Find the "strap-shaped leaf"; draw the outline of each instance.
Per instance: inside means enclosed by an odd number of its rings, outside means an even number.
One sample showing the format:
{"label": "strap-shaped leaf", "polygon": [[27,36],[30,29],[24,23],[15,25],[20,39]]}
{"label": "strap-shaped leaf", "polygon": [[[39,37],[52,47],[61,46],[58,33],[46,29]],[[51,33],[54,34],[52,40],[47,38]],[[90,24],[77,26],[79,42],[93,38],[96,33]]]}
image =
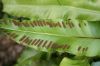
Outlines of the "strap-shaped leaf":
{"label": "strap-shaped leaf", "polygon": [[15,16],[23,16],[28,17],[34,20],[35,19],[39,18],[40,19],[51,19],[57,21],[61,21],[65,20],[69,18],[75,18],[81,20],[86,20],[93,21],[100,20],[100,1],[98,0],[93,1],[91,0],[73,0],[75,1],[71,0],[30,0],[32,1],[28,0],[30,1],[22,0],[10,0],[12,1],[7,0],[3,0],[4,6],[5,4],[4,9],[4,11]]}
{"label": "strap-shaped leaf", "polygon": [[29,1],[23,0],[9,0],[11,1],[7,0],[3,0],[4,4],[11,4],[16,5],[14,4],[28,5],[62,5],[60,6],[64,5],[65,6],[66,5],[76,7],[83,8],[96,10],[100,11],[100,1],[98,0],[73,0],[75,1],[71,0],[27,0]]}
{"label": "strap-shaped leaf", "polygon": [[72,19],[73,20],[69,20],[66,22],[47,22],[39,21],[35,22],[37,21],[29,22],[18,22],[10,20],[6,21],[4,21],[0,24],[0,28],[4,30],[5,31],[1,31],[3,32],[9,36],[13,38],[13,40],[17,41],[18,43],[22,43],[24,45],[32,47],[36,49],[38,49],[39,46],[39,49],[43,50],[54,49],[60,51],[66,51],[73,54],[83,56],[83,55],[88,56],[100,56],[100,33],[99,28],[100,26],[99,21],[95,22],[85,22],[87,21],[80,22],[76,20]]}

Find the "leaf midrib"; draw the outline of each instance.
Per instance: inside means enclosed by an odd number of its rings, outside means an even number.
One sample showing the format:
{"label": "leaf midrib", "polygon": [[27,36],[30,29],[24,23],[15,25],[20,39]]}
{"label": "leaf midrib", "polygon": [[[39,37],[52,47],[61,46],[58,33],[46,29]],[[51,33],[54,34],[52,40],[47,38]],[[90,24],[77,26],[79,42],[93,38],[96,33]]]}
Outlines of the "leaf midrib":
{"label": "leaf midrib", "polygon": [[[69,38],[69,37],[64,35],[60,35],[47,33],[34,32],[29,31],[17,30],[6,28],[2,28],[1,26],[2,29],[14,31],[20,32],[24,32],[27,33],[25,32],[30,33],[41,35],[46,35],[58,37],[65,37]],[[85,39],[83,38],[92,39],[100,39],[100,37],[88,37],[76,36],[70,36],[70,38],[81,38]]]}

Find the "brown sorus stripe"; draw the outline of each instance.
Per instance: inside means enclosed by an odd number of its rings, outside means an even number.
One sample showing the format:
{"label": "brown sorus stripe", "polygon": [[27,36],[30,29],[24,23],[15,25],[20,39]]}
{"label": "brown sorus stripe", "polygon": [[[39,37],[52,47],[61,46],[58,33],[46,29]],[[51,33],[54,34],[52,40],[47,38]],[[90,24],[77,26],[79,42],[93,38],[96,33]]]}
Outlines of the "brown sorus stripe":
{"label": "brown sorus stripe", "polygon": [[28,22],[25,22],[24,25],[25,27],[29,27],[29,26]]}
{"label": "brown sorus stripe", "polygon": [[29,22],[27,22],[25,23],[26,27],[29,27],[29,25],[30,27]]}
{"label": "brown sorus stripe", "polygon": [[20,22],[18,22],[19,26],[22,26],[22,23]]}
{"label": "brown sorus stripe", "polygon": [[59,21],[57,24],[60,28],[61,26],[60,22]]}
{"label": "brown sorus stripe", "polygon": [[31,42],[32,45],[36,43],[35,42],[38,40],[36,39],[32,40],[32,44]]}
{"label": "brown sorus stripe", "polygon": [[51,48],[56,49],[58,48],[56,47],[58,47],[56,43],[54,43]]}
{"label": "brown sorus stripe", "polygon": [[36,26],[35,21],[31,23],[34,24],[32,25]]}
{"label": "brown sorus stripe", "polygon": [[29,25],[33,27],[34,27],[32,24],[32,22],[30,22]]}
{"label": "brown sorus stripe", "polygon": [[43,21],[40,22],[41,26],[44,26]]}
{"label": "brown sorus stripe", "polygon": [[71,22],[68,22],[69,27],[72,28]]}
{"label": "brown sorus stripe", "polygon": [[58,22],[56,23],[54,23],[54,27],[59,27]]}
{"label": "brown sorus stripe", "polygon": [[24,42],[28,44],[29,40],[29,37],[27,37]]}
{"label": "brown sorus stripe", "polygon": [[38,26],[36,21],[33,22],[34,26]]}
{"label": "brown sorus stripe", "polygon": [[83,48],[82,50],[84,53],[85,49],[85,48]]}
{"label": "brown sorus stripe", "polygon": [[54,27],[54,23],[50,22],[48,22],[50,27]]}
{"label": "brown sorus stripe", "polygon": [[28,22],[28,27],[32,27],[31,22]]}
{"label": "brown sorus stripe", "polygon": [[14,25],[18,26],[18,22],[17,22],[13,20]]}
{"label": "brown sorus stripe", "polygon": [[68,19],[67,25],[68,24],[70,28],[74,27],[74,25],[71,21],[71,19]]}
{"label": "brown sorus stripe", "polygon": [[15,34],[11,37],[15,38],[19,35]]}
{"label": "brown sorus stripe", "polygon": [[13,33],[9,33],[9,36],[13,36]]}
{"label": "brown sorus stripe", "polygon": [[47,47],[47,48],[51,48],[50,47],[53,43],[54,42],[50,41]]}
{"label": "brown sorus stripe", "polygon": [[22,23],[18,22],[16,22],[16,25],[21,27],[22,25]]}
{"label": "brown sorus stripe", "polygon": [[54,49],[55,43],[53,43],[51,47],[52,48]]}
{"label": "brown sorus stripe", "polygon": [[28,43],[29,45],[32,41],[32,38],[31,40],[30,38]]}
{"label": "brown sorus stripe", "polygon": [[46,25],[49,26],[48,22],[45,22]]}
{"label": "brown sorus stripe", "polygon": [[26,42],[28,38],[29,37],[25,37],[21,42],[27,43]]}
{"label": "brown sorus stripe", "polygon": [[21,26],[24,26],[24,22],[20,23],[23,25]]}
{"label": "brown sorus stripe", "polygon": [[23,24],[22,22],[23,26],[27,27],[30,26],[26,23],[28,22],[23,22]]}
{"label": "brown sorus stripe", "polygon": [[39,22],[40,21],[37,21],[37,25],[40,26],[41,26]]}
{"label": "brown sorus stripe", "polygon": [[63,49],[67,49],[67,47],[69,46],[65,45],[64,44]]}
{"label": "brown sorus stripe", "polygon": [[39,23],[41,23],[41,26],[46,26],[46,25],[43,21]]}
{"label": "brown sorus stripe", "polygon": [[57,24],[52,22],[51,22],[53,27],[56,27],[55,25]]}
{"label": "brown sorus stripe", "polygon": [[39,26],[43,26],[42,22],[40,22],[42,21],[38,22]]}
{"label": "brown sorus stripe", "polygon": [[36,26],[39,26],[37,21],[35,21]]}
{"label": "brown sorus stripe", "polygon": [[63,28],[66,28],[66,26],[64,22],[62,22]]}
{"label": "brown sorus stripe", "polygon": [[41,23],[44,24],[42,25],[47,26],[47,23],[45,21]]}
{"label": "brown sorus stripe", "polygon": [[16,38],[18,36],[14,33],[10,33],[9,35],[13,38]]}
{"label": "brown sorus stripe", "polygon": [[38,21],[37,20],[36,23],[38,27],[39,25]]}
{"label": "brown sorus stripe", "polygon": [[55,47],[53,48],[57,49],[61,47],[61,45],[55,44]]}
{"label": "brown sorus stripe", "polygon": [[28,45],[29,40],[28,36],[25,40],[25,44],[26,42]]}
{"label": "brown sorus stripe", "polygon": [[34,43],[35,47],[40,41],[40,39],[39,39]]}
{"label": "brown sorus stripe", "polygon": [[22,25],[26,27],[25,22],[23,22]]}
{"label": "brown sorus stripe", "polygon": [[31,24],[33,27],[35,26],[33,21]]}
{"label": "brown sorus stripe", "polygon": [[81,46],[79,46],[78,49],[79,52],[81,50]]}
{"label": "brown sorus stripe", "polygon": [[26,37],[18,41],[21,41],[22,44],[27,37],[25,36]]}
{"label": "brown sorus stripe", "polygon": [[58,26],[57,23],[54,23],[53,26],[56,27]]}
{"label": "brown sorus stripe", "polygon": [[26,38],[25,34],[19,41],[21,41],[25,39]]}
{"label": "brown sorus stripe", "polygon": [[35,24],[35,21],[33,21],[32,24],[33,26],[37,26]]}
{"label": "brown sorus stripe", "polygon": [[27,44],[30,44],[31,40],[28,36]]}
{"label": "brown sorus stripe", "polygon": [[71,26],[74,27],[74,25],[71,21]]}
{"label": "brown sorus stripe", "polygon": [[17,27],[18,26],[22,26],[23,25],[19,22],[16,22]]}
{"label": "brown sorus stripe", "polygon": [[24,42],[27,37],[25,36],[25,38],[22,38],[24,39],[20,41],[23,42]]}
{"label": "brown sorus stripe", "polygon": [[48,22],[45,23],[50,27],[52,27],[52,23]]}
{"label": "brown sorus stripe", "polygon": [[37,22],[39,27],[40,25],[41,27],[41,22]]}
{"label": "brown sorus stripe", "polygon": [[37,44],[37,46],[41,46],[41,45],[43,42],[43,40],[39,40],[41,41]]}
{"label": "brown sorus stripe", "polygon": [[42,47],[46,47],[44,46],[46,45],[48,41],[46,40],[42,46]]}

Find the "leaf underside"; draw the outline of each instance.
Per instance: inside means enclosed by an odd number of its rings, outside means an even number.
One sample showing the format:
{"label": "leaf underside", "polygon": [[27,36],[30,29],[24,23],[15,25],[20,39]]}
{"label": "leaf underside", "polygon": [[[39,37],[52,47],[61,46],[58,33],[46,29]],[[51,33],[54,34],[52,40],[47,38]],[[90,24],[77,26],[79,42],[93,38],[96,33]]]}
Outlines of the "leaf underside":
{"label": "leaf underside", "polygon": [[0,31],[4,32],[5,34],[9,36],[14,40],[19,43],[24,45],[27,46],[44,51],[55,50],[64,52],[65,51],[69,53],[70,53],[81,56],[90,56],[88,57],[95,56],[100,56],[100,29],[99,31],[100,25],[100,1],[98,0],[93,1],[91,0],[69,0],[33,0],[29,1],[23,0],[10,0],[12,1],[3,0],[5,6],[4,7],[4,12],[6,12],[16,17],[27,17],[31,20],[24,20],[21,22],[20,22],[17,20],[9,18],[6,18],[0,22]]}
{"label": "leaf underside", "polygon": [[[99,50],[100,44],[100,32],[98,28],[99,28],[99,24],[98,23],[100,22],[83,22],[81,23],[77,21],[74,22],[70,20],[69,22],[69,20],[66,22],[48,22],[44,21],[46,22],[41,21],[25,22],[18,22],[15,20],[11,20],[13,19],[6,21],[5,21],[0,24],[0,28],[3,30],[0,30],[9,36],[14,40],[21,44],[37,49],[41,49],[43,51],[53,50],[62,51],[66,51],[73,54],[81,56],[99,56],[100,54],[100,48]],[[94,27],[96,26],[97,28]],[[95,30],[96,32],[93,31]]]}

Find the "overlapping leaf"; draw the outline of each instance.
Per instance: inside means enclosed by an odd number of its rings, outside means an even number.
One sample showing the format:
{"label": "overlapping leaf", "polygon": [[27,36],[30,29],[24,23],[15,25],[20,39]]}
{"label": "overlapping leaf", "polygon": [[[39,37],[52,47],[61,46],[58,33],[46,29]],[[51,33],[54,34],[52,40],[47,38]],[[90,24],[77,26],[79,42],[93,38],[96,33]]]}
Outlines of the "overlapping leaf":
{"label": "overlapping leaf", "polygon": [[[0,31],[5,34],[7,35],[20,44],[31,47],[38,50],[50,52],[48,51],[52,50],[56,50],[60,52],[64,52],[64,51],[69,53],[74,54],[77,56],[86,56],[91,57],[96,56],[100,56],[100,29],[99,31],[100,25],[100,1],[98,0],[3,0],[4,5],[4,9],[3,11],[15,17],[24,17],[30,19],[29,21],[27,20],[26,22],[21,20],[22,22],[15,21],[14,19],[7,19],[7,18],[0,21]],[[20,63],[18,64],[21,66],[22,66],[24,62],[29,65],[31,65],[33,60],[28,60],[28,62],[26,61],[24,61],[28,59],[26,58],[25,60]],[[86,63],[82,61],[83,64],[77,64],[80,66],[85,64],[88,66],[88,63]],[[63,64],[63,61],[66,61],[66,59],[62,61],[61,66],[64,65],[66,62]],[[72,63],[78,63],[76,62],[70,63],[72,64],[67,63],[65,66],[69,64],[70,65],[74,64]],[[71,61],[67,59],[69,63]],[[46,62],[45,65],[49,63],[47,62]],[[79,62],[81,61],[80,59]],[[32,55],[34,55],[33,53]]]}
{"label": "overlapping leaf", "polygon": [[30,1],[22,0],[13,0],[11,1],[7,0],[3,0],[5,6],[4,7],[4,11],[15,16],[20,16],[18,17],[22,16],[31,18],[33,20],[37,18],[42,19],[51,19],[57,21],[62,21],[67,19],[68,18],[75,18],[81,20],[92,20],[90,21],[100,20],[99,17],[100,19],[100,2],[99,0],[91,1],[93,0],[88,1],[90,0],[73,0],[75,1],[71,0],[30,0],[32,1],[28,0]]}

